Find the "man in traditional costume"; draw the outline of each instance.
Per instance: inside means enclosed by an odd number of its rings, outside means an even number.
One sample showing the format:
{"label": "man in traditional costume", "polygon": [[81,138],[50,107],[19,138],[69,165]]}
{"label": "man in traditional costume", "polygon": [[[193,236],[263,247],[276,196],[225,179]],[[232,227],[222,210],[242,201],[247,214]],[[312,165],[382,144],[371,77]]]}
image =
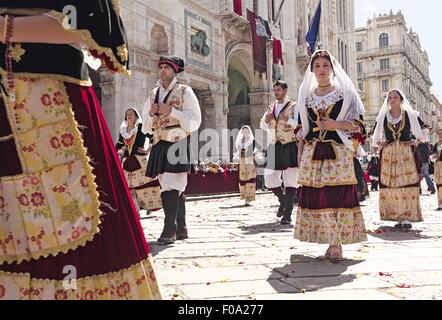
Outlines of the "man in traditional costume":
{"label": "man in traditional costume", "polygon": [[150,94],[144,106],[142,114],[143,120],[143,132],[153,134],[153,146],[149,158],[146,176],[153,178],[158,177],[161,187],[161,196],[165,217],[163,230],[158,242],[163,245],[170,244],[177,240],[183,240],[188,238],[188,232],[185,217],[186,213],[184,192],[187,185],[187,174],[191,171],[190,146],[190,135],[199,129],[201,122],[201,112],[198,100],[193,91],[188,85],[178,83],[177,75],[184,71],[184,60],[174,56],[166,56],[160,58],[158,65],[160,80]]}
{"label": "man in traditional costume", "polygon": [[267,162],[265,170],[265,184],[268,189],[272,191],[279,201],[279,208],[277,214],[278,218],[282,217],[281,222],[282,225],[287,225],[291,223],[291,217],[297,192],[298,184],[298,148],[297,144],[296,131],[298,127],[298,111],[295,102],[288,97],[288,86],[286,82],[282,81],[277,81],[274,85],[275,102],[271,104],[261,120],[260,127],[267,132],[270,140],[270,144],[267,148]]}

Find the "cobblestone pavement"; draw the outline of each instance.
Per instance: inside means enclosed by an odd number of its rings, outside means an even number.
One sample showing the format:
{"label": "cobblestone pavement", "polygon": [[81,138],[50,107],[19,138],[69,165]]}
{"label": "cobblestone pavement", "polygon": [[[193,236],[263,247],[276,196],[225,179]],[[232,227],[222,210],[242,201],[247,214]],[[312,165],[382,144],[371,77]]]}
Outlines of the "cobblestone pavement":
{"label": "cobblestone pavement", "polygon": [[413,224],[413,231],[397,231],[392,228],[395,222],[380,222],[378,210],[378,192],[372,192],[369,199],[361,204],[369,236],[365,243],[344,246],[344,255],[347,260],[336,263],[314,259],[326,251],[327,245],[302,243],[293,238],[293,226],[281,226],[276,216],[277,198],[269,194],[259,195],[251,208],[243,207],[243,202],[237,197],[186,202],[190,239],[167,246],[159,246],[156,241],[161,232],[163,224],[163,211],[158,211],[142,219],[142,224],[156,263],[156,268],[164,299],[245,299],[249,300],[276,299],[424,299],[442,299],[442,211],[436,211],[437,196],[424,193],[421,198],[425,222]]}

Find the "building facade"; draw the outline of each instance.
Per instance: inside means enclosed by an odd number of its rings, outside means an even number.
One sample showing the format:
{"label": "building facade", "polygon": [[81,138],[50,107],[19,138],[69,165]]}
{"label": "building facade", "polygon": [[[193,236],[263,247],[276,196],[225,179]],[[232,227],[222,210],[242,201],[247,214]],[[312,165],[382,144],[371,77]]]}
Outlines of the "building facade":
{"label": "building facade", "polygon": [[433,94],[430,94],[431,102],[430,101],[431,111],[431,116],[432,122],[431,120],[432,131],[430,137],[431,135],[431,143],[434,144],[439,140],[437,132],[440,129],[442,129],[442,104],[437,96]]}
{"label": "building facade", "polygon": [[429,74],[429,59],[426,51],[422,49],[418,36],[411,28],[408,30],[404,16],[400,11],[396,13],[391,12],[368,19],[366,27],[356,29],[357,79],[362,98],[367,111],[366,116],[367,126],[372,127],[387,93],[390,89],[397,88],[401,89],[406,95],[415,109],[419,111],[422,119],[429,125],[432,121],[430,89],[432,85]]}
{"label": "building facade", "polygon": [[[273,81],[274,69],[272,58],[272,41],[267,41],[267,72],[260,74],[253,69],[253,59],[250,24],[247,19],[247,9],[268,21],[274,37],[282,42],[284,65],[276,70],[289,85],[291,98],[295,99],[309,61],[305,39],[309,25],[319,0],[242,0],[242,15],[235,13],[233,0],[166,0],[162,1],[144,0],[120,0],[121,14],[128,34],[132,74],[130,78],[118,75],[114,76],[101,69],[93,75],[94,84],[98,93],[112,133],[116,139],[125,108],[131,106],[141,111],[144,102],[158,79],[157,61],[161,55],[177,55],[186,61],[186,70],[178,79],[192,86],[200,102],[203,120],[198,138],[200,147],[217,131],[219,150],[211,155],[214,159],[231,157],[233,137],[228,130],[238,129],[243,125],[251,125],[252,129],[259,129],[259,121],[273,98]],[[330,50],[342,63],[356,82],[356,57],[354,47],[354,0],[323,0],[320,42],[321,48]],[[264,136],[258,133],[259,145],[265,145]]]}

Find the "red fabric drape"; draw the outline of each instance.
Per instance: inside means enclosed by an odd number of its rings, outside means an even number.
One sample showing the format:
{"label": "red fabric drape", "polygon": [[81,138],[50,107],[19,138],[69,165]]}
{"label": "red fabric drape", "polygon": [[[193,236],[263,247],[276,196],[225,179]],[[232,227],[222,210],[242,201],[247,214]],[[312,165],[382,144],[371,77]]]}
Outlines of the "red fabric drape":
{"label": "red fabric drape", "polygon": [[273,64],[277,64],[279,63],[282,65],[284,65],[283,54],[282,48],[282,44],[280,40],[274,38],[273,41]]}
{"label": "red fabric drape", "polygon": [[233,0],[234,4],[234,12],[237,14],[241,16],[243,15],[242,12],[242,0]]}
{"label": "red fabric drape", "polygon": [[209,194],[224,193],[235,192],[239,192],[239,188],[238,184],[239,182],[238,171],[228,171],[230,172],[218,173],[203,173],[199,172],[195,174],[188,175],[188,183],[185,192],[186,195]]}
{"label": "red fabric drape", "polygon": [[261,73],[267,73],[267,56],[266,43],[268,39],[271,39],[271,32],[269,27],[268,22],[249,10],[247,10],[248,19],[250,23],[252,42],[254,62],[254,71]]}

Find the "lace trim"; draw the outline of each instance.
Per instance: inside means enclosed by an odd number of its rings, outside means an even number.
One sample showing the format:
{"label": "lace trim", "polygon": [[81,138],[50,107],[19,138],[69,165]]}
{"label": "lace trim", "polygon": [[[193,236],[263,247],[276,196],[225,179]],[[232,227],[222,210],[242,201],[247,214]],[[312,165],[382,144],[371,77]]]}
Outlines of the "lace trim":
{"label": "lace trim", "polygon": [[126,121],[123,121],[123,122],[120,127],[120,133],[125,140],[126,138],[126,140],[131,138],[138,133],[138,128],[140,123],[142,123],[138,119],[134,125],[134,128],[129,132],[127,131],[128,125]]}
{"label": "lace trim", "polygon": [[[118,61],[113,52],[111,48],[106,48],[99,45],[93,38],[89,30],[80,30],[66,29],[68,32],[80,35],[82,40],[87,44],[88,48],[92,50],[96,50],[99,55],[104,54],[107,56],[112,63],[114,68],[119,72],[123,73],[124,75],[129,76],[131,72],[123,65]],[[118,54],[122,59],[123,61],[127,61],[128,57],[128,51],[126,45],[122,45],[117,48]],[[51,11],[46,14],[57,18],[62,26],[66,15],[51,9]]]}
{"label": "lace trim", "polygon": [[307,99],[307,107],[310,108],[316,107],[316,109],[321,110],[325,109],[339,101],[343,99],[344,98],[344,94],[342,90],[340,89],[335,89],[335,90],[331,92],[324,96],[319,96],[315,93],[314,89],[309,95]]}
{"label": "lace trim", "polygon": [[397,118],[393,118],[393,117],[389,111],[386,116],[387,118],[387,120],[390,124],[395,125],[396,125],[402,121],[403,117],[402,112],[401,115]]}

